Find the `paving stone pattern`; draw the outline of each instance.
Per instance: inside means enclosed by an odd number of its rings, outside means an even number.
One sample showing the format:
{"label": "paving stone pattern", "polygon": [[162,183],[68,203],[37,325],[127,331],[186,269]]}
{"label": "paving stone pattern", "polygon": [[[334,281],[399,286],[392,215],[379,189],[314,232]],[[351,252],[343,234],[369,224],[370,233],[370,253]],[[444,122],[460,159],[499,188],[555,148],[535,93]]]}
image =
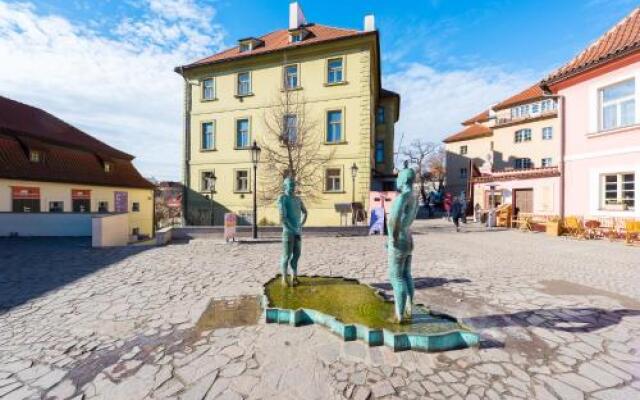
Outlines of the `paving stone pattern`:
{"label": "paving stone pattern", "polygon": [[[280,247],[277,243],[229,244],[203,239],[156,248],[134,247],[94,251],[81,239],[0,239],[0,399],[342,399],[518,399],[640,399],[640,249],[616,243],[571,240],[510,231],[488,231],[470,224],[457,234],[443,221],[417,222],[413,271],[418,301],[463,319],[482,333],[481,347],[441,353],[393,352],[383,346],[370,348],[361,342],[343,342],[320,326],[294,327],[263,324],[200,332],[195,324],[211,300],[261,294],[262,285],[277,272]],[[350,276],[388,291],[383,237],[304,238],[301,273]]]}

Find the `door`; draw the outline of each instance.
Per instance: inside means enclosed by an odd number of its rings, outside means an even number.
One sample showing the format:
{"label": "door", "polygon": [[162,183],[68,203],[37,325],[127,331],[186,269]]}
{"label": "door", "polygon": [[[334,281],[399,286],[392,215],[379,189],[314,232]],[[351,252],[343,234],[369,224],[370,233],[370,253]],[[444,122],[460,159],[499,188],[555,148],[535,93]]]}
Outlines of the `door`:
{"label": "door", "polygon": [[514,215],[520,212],[529,213],[533,213],[533,189],[517,189],[513,191],[513,193],[515,210]]}

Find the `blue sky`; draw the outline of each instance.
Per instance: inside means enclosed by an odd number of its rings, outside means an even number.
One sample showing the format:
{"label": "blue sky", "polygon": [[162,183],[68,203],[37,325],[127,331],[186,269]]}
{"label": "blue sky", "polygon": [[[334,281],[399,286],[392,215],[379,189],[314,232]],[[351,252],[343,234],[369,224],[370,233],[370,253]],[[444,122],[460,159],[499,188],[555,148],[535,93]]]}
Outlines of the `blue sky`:
{"label": "blue sky", "polygon": [[[180,176],[181,79],[171,71],[174,66],[233,45],[238,38],[263,34],[287,26],[288,0],[253,1],[233,0],[36,0],[29,1],[0,0],[0,59],[11,59],[9,63],[0,63],[0,94],[42,107],[115,146],[136,155],[136,162],[146,176],[177,180]],[[375,13],[377,27],[381,32],[384,85],[403,95],[403,107],[397,133],[406,135],[406,142],[419,138],[437,141],[459,129],[459,122],[531,84],[575,55],[631,11],[638,3],[630,0],[486,0],[418,0],[321,1],[301,0],[308,21],[343,27],[361,28],[364,14]]]}

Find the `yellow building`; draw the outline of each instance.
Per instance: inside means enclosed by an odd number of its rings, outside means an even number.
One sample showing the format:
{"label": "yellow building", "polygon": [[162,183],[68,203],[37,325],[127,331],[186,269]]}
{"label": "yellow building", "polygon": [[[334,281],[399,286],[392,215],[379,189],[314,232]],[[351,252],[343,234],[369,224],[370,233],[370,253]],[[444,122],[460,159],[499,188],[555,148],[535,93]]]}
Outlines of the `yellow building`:
{"label": "yellow building", "polygon": [[[295,93],[292,101],[304,104],[305,120],[313,120],[322,155],[333,153],[331,161],[319,168],[322,185],[315,200],[304,199],[309,212],[308,226],[338,225],[342,220],[334,205],[341,203],[361,202],[367,210],[370,190],[389,189],[393,178],[393,127],[399,116],[399,95],[381,88],[379,38],[372,16],[365,17],[365,30],[340,29],[306,22],[298,3],[291,3],[289,28],[263,35],[239,40],[238,46],[176,69],[185,79],[185,123],[183,181],[187,190],[184,197],[186,221],[190,224],[221,224],[224,212],[235,212],[248,222],[252,216],[253,172],[249,148],[255,139],[259,145],[268,140],[266,120],[287,93]],[[262,223],[279,224],[279,218],[274,203],[260,202],[257,219]],[[208,177],[216,176],[213,219],[210,213]],[[257,184],[276,171],[266,169],[262,161],[258,167]],[[302,116],[290,115],[294,125]],[[353,180],[351,170],[354,165],[358,168]]]}
{"label": "yellow building", "polygon": [[128,234],[135,236],[153,236],[153,185],[141,176],[131,162],[133,157],[107,145],[42,110],[0,96],[0,235],[91,236],[91,214],[128,213]]}

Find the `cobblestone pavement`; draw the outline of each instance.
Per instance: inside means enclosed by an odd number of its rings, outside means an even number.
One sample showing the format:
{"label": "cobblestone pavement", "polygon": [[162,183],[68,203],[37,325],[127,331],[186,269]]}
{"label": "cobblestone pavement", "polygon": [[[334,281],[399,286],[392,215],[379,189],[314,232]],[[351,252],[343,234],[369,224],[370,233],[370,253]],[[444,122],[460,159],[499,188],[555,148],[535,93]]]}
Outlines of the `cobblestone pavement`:
{"label": "cobblestone pavement", "polygon": [[[261,293],[262,284],[276,273],[280,246],[276,243],[228,245],[215,240],[194,240],[158,248],[133,247],[107,250],[91,250],[83,240],[0,240],[0,399],[90,399],[310,399],[427,398],[440,399],[639,399],[640,389],[640,250],[617,243],[572,240],[510,231],[487,231],[467,225],[459,235],[441,221],[417,222],[413,270],[419,302],[464,319],[483,335],[481,347],[440,353],[393,352],[383,347],[369,348],[361,342],[342,342],[319,325],[296,328],[263,324],[202,331],[195,324],[211,300]],[[388,290],[383,237],[334,238],[308,238],[303,239],[302,273],[351,276]]]}

